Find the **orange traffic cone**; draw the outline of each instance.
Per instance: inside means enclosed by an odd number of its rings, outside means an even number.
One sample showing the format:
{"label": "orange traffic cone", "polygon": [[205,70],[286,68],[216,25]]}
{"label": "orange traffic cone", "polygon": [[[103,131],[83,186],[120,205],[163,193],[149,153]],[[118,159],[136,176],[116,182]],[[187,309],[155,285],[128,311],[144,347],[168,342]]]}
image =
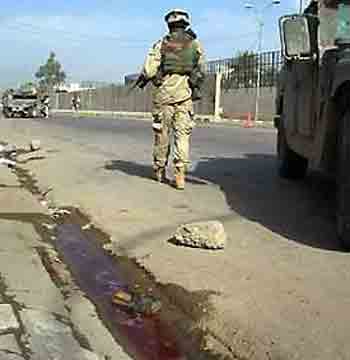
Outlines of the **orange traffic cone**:
{"label": "orange traffic cone", "polygon": [[252,128],[254,125],[252,120],[252,116],[251,112],[248,112],[247,115],[247,117],[245,121],[244,122],[243,126],[246,128]]}

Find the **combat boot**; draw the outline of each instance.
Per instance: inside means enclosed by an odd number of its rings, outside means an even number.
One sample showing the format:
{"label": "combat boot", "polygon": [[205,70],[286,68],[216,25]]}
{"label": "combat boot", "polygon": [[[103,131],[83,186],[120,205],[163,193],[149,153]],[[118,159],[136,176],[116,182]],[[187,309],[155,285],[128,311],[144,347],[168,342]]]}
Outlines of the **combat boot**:
{"label": "combat boot", "polygon": [[175,188],[179,190],[184,190],[185,186],[185,169],[183,168],[177,168],[175,172]]}
{"label": "combat boot", "polygon": [[166,182],[166,172],[165,168],[156,168],[154,171],[155,179],[157,182],[162,183]]}

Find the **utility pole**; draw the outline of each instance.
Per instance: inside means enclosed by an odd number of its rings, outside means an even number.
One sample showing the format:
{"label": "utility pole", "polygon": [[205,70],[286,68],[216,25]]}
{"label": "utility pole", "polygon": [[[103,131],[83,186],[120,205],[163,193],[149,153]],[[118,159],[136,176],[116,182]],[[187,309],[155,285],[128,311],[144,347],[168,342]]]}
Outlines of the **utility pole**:
{"label": "utility pole", "polygon": [[258,29],[259,27],[258,34],[258,44],[257,65],[257,76],[256,91],[255,112],[255,119],[253,120],[258,121],[259,119],[259,105],[260,101],[261,85],[261,61],[262,45],[263,35],[264,23],[262,18],[258,19]]}
{"label": "utility pole", "polygon": [[221,111],[221,106],[220,108],[221,102],[221,86],[223,73],[222,72],[220,68],[219,71],[216,72],[216,81],[215,100],[215,105],[214,116],[215,120],[219,120],[220,119]]}
{"label": "utility pole", "polygon": [[276,5],[280,5],[280,0],[270,0],[262,9],[258,9],[251,3],[246,3],[245,6],[246,9],[253,9],[256,16],[256,20],[258,28],[258,40],[257,63],[257,76],[256,89],[255,112],[255,121],[259,121],[259,108],[261,89],[261,77],[262,67],[261,60],[263,36],[264,24],[264,18],[263,20],[264,11],[272,6]]}
{"label": "utility pole", "polygon": [[303,10],[303,0],[299,0],[299,13],[302,14]]}

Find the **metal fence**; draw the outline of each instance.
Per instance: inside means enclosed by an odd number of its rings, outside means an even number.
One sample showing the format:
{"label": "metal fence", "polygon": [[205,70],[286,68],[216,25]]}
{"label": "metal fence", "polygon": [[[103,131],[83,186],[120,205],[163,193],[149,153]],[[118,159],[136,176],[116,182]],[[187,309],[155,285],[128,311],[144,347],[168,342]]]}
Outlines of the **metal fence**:
{"label": "metal fence", "polygon": [[246,52],[234,58],[223,59],[208,62],[206,70],[210,74],[219,72],[223,72],[223,82],[222,84],[224,89],[253,88],[257,86],[258,73],[260,70],[260,87],[272,87],[276,85],[277,79],[282,63],[282,57],[280,51],[271,51],[258,54]]}

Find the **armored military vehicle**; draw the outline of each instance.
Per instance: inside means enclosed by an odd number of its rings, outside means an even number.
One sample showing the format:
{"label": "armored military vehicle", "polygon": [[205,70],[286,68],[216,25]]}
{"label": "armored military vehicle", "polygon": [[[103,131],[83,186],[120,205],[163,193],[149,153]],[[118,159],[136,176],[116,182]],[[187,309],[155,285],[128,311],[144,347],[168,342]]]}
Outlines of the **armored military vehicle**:
{"label": "armored military vehicle", "polygon": [[278,166],[280,176],[291,179],[298,179],[305,176],[308,168],[318,169],[335,177],[337,185],[337,232],[344,246],[350,250],[350,0],[320,0],[312,1],[302,14],[283,16],[280,21],[281,44],[284,60],[277,90],[275,126],[278,130]]}
{"label": "armored military vehicle", "polygon": [[13,117],[34,117],[38,116],[38,112],[39,98],[37,92],[33,89],[29,90],[25,90],[7,91],[4,95],[2,100],[3,108],[3,112],[4,116],[8,118]]}

